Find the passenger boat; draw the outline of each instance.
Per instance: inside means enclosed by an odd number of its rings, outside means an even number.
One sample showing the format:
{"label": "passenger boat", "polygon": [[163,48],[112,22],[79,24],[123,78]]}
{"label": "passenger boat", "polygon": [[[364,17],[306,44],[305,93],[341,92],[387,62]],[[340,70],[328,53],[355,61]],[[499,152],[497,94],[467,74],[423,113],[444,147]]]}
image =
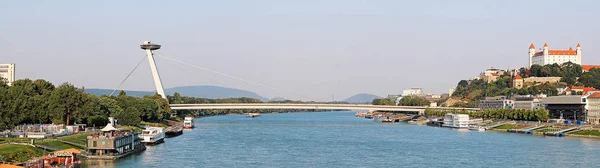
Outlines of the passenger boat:
{"label": "passenger boat", "polygon": [[469,128],[469,116],[466,114],[455,114],[449,113],[447,114],[446,114],[443,120],[443,127],[458,128]]}
{"label": "passenger boat", "polygon": [[252,118],[257,117],[261,115],[260,113],[248,113],[247,116],[248,117]]}
{"label": "passenger boat", "polygon": [[194,128],[194,126],[193,117],[185,117],[183,123],[183,128],[185,129],[189,129]]}
{"label": "passenger boat", "polygon": [[146,127],[146,129],[141,132],[143,133],[138,136],[141,138],[142,138],[142,141],[141,142],[145,144],[156,144],[164,142],[165,134],[165,128],[159,127]]}

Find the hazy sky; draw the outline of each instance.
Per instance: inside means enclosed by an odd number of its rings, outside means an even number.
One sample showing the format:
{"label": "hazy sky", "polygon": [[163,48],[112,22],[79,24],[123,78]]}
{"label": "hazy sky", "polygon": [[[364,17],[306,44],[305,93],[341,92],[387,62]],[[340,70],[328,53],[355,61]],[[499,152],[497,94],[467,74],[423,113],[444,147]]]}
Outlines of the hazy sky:
{"label": "hazy sky", "polygon": [[[567,49],[582,43],[584,64],[600,64],[599,11],[600,1],[527,0],[499,0],[495,1],[473,0],[436,1],[364,0],[306,0],[288,1],[284,0],[156,1],[5,1],[0,7],[0,63],[16,63],[16,78],[44,78],[56,84],[67,82],[88,88],[115,88],[145,54],[138,46],[146,39],[164,46],[157,53],[279,89],[279,91],[236,80],[160,58],[156,59],[165,87],[197,85],[213,85],[250,90],[267,97],[285,97],[291,99],[331,100],[334,94],[337,101],[358,93],[370,93],[382,96],[400,93],[404,88],[421,87],[427,92],[442,93],[455,86],[460,79],[467,79],[492,66],[504,69],[521,67],[528,64],[528,46],[533,42],[538,49],[546,41],[551,49]],[[154,86],[149,66],[146,60],[121,88],[130,90],[153,90]]]}

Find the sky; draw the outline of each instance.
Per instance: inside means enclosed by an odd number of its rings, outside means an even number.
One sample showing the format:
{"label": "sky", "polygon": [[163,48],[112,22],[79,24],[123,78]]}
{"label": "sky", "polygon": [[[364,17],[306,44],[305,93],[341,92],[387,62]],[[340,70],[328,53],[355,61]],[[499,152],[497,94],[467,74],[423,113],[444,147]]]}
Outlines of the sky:
{"label": "sky", "polygon": [[[528,47],[531,42],[539,49],[546,41],[551,49],[567,49],[581,43],[583,64],[600,64],[598,8],[600,1],[590,0],[571,1],[553,0],[487,0],[430,0],[414,1],[392,0],[228,0],[214,1],[200,0],[162,1],[154,0],[134,1],[109,0],[103,1],[41,1],[5,1],[0,8],[0,63],[16,63],[16,78],[45,79],[57,84],[68,82],[80,87],[114,89],[146,54],[138,46],[146,39],[163,46],[157,54],[240,78],[245,80],[235,79],[158,57],[156,61],[165,88],[180,86],[212,85],[249,90],[269,98],[284,97],[288,99],[325,101],[342,100],[355,94],[366,93],[382,96],[401,93],[404,88],[421,87],[426,92],[445,93],[462,79],[468,79],[491,67],[504,69],[528,66]],[[149,65],[146,59],[123,85],[120,89],[149,91],[155,89]]]}

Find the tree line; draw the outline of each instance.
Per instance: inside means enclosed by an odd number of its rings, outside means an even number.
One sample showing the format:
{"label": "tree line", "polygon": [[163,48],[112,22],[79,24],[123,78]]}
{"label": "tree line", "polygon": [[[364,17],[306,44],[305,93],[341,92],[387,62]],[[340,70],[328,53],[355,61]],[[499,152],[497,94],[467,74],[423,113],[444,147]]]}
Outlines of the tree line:
{"label": "tree line", "polygon": [[[175,92],[172,96],[166,96],[171,104],[203,104],[236,103],[273,103],[296,104],[318,104],[341,103],[347,103],[345,102],[318,102],[312,101],[288,100],[271,101],[265,102],[255,98],[242,97],[240,98],[227,98],[213,99],[183,96],[179,93]],[[210,110],[188,109],[184,109],[180,110],[177,110],[177,114],[181,117],[191,116],[196,117],[210,116],[219,115],[234,114],[251,113],[270,113],[293,112],[303,112],[326,111],[332,111],[330,110],[308,109],[248,109]]]}
{"label": "tree line", "polygon": [[441,117],[448,113],[459,114],[468,114],[472,118],[495,119],[513,120],[536,121],[544,121],[549,119],[548,111],[544,109],[533,110],[527,109],[486,109],[482,111],[478,112],[469,111],[463,110],[445,110],[431,109],[427,108],[425,111],[425,114],[431,116],[437,116]]}
{"label": "tree line", "polygon": [[99,126],[106,124],[109,117],[115,117],[122,125],[137,125],[141,121],[159,121],[170,117],[170,109],[167,101],[158,95],[150,96],[146,96],[142,98],[127,96],[122,90],[118,96],[98,96],[90,94],[84,92],[84,88],[78,88],[71,84],[66,83],[56,86],[50,82],[42,79],[35,80],[25,79],[14,81],[10,88],[5,82],[0,80],[0,130],[13,128],[14,126],[22,124],[69,124],[80,123]]}
{"label": "tree line", "polygon": [[[427,100],[424,98],[416,96],[403,96],[399,101],[398,106],[429,106],[431,102]],[[392,106],[396,105],[395,101],[391,99],[387,98],[375,98],[377,99],[373,99],[372,104],[375,105],[387,105]]]}

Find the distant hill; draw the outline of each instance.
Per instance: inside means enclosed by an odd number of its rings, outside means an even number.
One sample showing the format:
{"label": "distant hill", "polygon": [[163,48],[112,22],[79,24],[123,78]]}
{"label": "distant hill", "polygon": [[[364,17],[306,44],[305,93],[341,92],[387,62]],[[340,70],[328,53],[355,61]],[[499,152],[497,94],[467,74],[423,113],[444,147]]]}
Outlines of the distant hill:
{"label": "distant hill", "polygon": [[261,96],[256,93],[244,90],[238,89],[230,88],[215,86],[210,86],[189,86],[169,88],[165,90],[167,95],[172,95],[176,92],[180,93],[183,96],[196,97],[209,98],[213,99],[218,98],[233,98],[246,97],[259,99],[262,101],[266,101],[270,100]]}
{"label": "distant hill", "polygon": [[380,98],[382,97],[376,95],[363,93],[364,94],[358,94],[350,97],[344,100],[349,103],[365,103],[369,104],[372,103],[373,99]]}
{"label": "distant hill", "polygon": [[[233,98],[246,97],[259,99],[262,101],[267,101],[270,100],[257,94],[256,93],[244,90],[215,86],[186,86],[182,87],[177,87],[164,89],[167,95],[172,95],[176,92],[180,93],[183,96],[195,97],[216,99],[217,98]],[[84,90],[88,93],[96,95],[108,95],[113,91],[110,89],[86,89]],[[142,97],[145,95],[154,95],[156,91],[126,91],[127,95],[131,96]],[[114,93],[118,95],[118,92]]]}

